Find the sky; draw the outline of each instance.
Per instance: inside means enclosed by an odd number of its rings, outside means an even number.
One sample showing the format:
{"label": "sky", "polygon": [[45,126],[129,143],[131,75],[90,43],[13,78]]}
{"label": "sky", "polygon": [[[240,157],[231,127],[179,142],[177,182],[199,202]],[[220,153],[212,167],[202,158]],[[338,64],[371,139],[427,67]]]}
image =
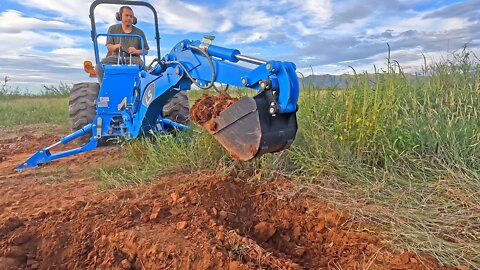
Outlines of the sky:
{"label": "sky", "polygon": [[[161,41],[161,55],[168,53],[174,45],[184,39],[201,40],[204,35],[215,35],[213,44],[240,50],[242,54],[268,60],[294,61],[298,70],[305,75],[316,74],[336,74],[351,73],[350,65],[358,72],[371,71],[385,66],[389,43],[392,60],[398,61],[405,71],[411,73],[420,72],[424,54],[429,63],[450,58],[452,52],[460,50],[466,45],[480,58],[480,0],[461,1],[455,0],[302,0],[224,0],[202,1],[148,0],[157,10]],[[74,83],[93,80],[83,70],[83,61],[88,60],[94,61],[94,51],[90,31],[89,7],[92,1],[74,0],[0,0],[0,81],[8,77],[8,85],[33,92],[41,90],[43,85],[58,85],[62,83]],[[156,54],[152,11],[143,7],[133,7],[139,22],[137,26],[144,30],[151,48],[147,62]],[[109,25],[116,23],[115,14],[120,5],[98,5],[95,11],[97,33],[106,33]],[[105,39],[99,37],[100,56],[105,54]]]}

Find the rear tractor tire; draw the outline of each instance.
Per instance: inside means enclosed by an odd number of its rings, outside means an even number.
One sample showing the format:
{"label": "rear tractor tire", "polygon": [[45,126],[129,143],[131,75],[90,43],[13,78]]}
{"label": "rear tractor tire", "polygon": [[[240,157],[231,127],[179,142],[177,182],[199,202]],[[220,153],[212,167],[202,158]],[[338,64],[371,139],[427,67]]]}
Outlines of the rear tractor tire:
{"label": "rear tractor tire", "polygon": [[[69,118],[72,131],[76,131],[80,129],[86,125],[93,122],[96,114],[96,102],[99,92],[101,86],[97,83],[84,82],[82,83],[74,84],[70,92],[69,103]],[[82,146],[89,142],[92,133],[90,132],[76,139],[77,145]]]}
{"label": "rear tractor tire", "polygon": [[168,103],[164,105],[163,110],[163,117],[181,124],[185,125],[188,123],[189,113],[189,100],[188,96],[187,91],[179,91],[176,95],[171,98]]}
{"label": "rear tractor tire", "polygon": [[[100,86],[98,83],[93,83],[85,82],[76,84],[75,83],[70,92],[69,105],[69,118],[72,131],[76,131],[88,124],[93,122],[96,114],[96,101],[98,97]],[[181,124],[185,125],[188,123],[189,111],[189,99],[186,91],[181,91],[172,97],[163,109],[163,117]],[[93,135],[90,132],[75,140],[78,145],[82,146],[89,142],[91,136]],[[105,143],[100,141],[99,146],[103,145]]]}

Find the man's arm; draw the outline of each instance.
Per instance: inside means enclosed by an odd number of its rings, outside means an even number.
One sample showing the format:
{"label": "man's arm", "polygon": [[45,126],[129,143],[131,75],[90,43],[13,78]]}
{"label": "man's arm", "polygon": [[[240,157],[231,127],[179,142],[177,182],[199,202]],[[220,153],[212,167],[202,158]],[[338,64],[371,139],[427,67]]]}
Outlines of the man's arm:
{"label": "man's arm", "polygon": [[[142,55],[142,51],[141,49],[137,49],[134,47],[129,47],[128,53],[129,52],[130,54],[137,55]],[[145,55],[149,54],[148,53],[148,49],[145,49]]]}
{"label": "man's arm", "polygon": [[[137,28],[136,29],[138,30],[138,34],[140,35],[143,40],[144,44],[144,54],[147,55],[149,50],[149,46],[144,33],[141,29]],[[128,50],[128,52],[134,55],[138,55],[140,56],[142,55],[142,51],[141,48],[138,49],[134,47],[129,47]],[[138,46],[140,46],[139,44]]]}
{"label": "man's arm", "polygon": [[121,44],[107,44],[107,48],[109,53],[119,52],[118,51],[120,50],[121,46]]}
{"label": "man's arm", "polygon": [[[108,50],[108,53],[111,54],[115,52],[119,52],[121,48],[121,43],[117,43],[115,42],[115,38],[112,36],[107,36],[106,41],[106,46]],[[118,25],[111,25],[108,30],[107,33],[110,34],[116,34],[117,30],[115,30],[117,26]]]}

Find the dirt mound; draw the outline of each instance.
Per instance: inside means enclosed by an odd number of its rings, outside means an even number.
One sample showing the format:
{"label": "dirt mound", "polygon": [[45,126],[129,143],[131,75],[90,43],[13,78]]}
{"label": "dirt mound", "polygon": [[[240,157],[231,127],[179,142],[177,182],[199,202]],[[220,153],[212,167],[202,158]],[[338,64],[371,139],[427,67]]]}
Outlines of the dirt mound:
{"label": "dirt mound", "polygon": [[190,110],[190,119],[210,131],[214,130],[215,126],[214,125],[213,119],[239,99],[233,98],[223,90],[218,96],[214,96],[203,94],[193,105]]}
{"label": "dirt mound", "polygon": [[140,185],[104,193],[96,193],[94,183],[89,176],[91,170],[106,161],[110,164],[120,159],[119,148],[103,147],[84,154],[65,158],[35,170],[13,172],[13,168],[39,148],[53,143],[59,137],[29,135],[18,138],[1,140],[2,149],[10,149],[8,145],[16,145],[16,150],[1,152],[9,154],[8,159],[0,164],[0,255],[0,269],[235,269],[455,269],[440,266],[433,258],[408,252],[393,252],[373,233],[360,230],[364,226],[344,212],[334,209],[323,201],[298,192],[292,182],[279,180],[255,186],[235,177],[213,177],[181,174],[162,177],[150,185]]}
{"label": "dirt mound", "polygon": [[46,147],[58,141],[60,138],[59,136],[51,135],[26,134],[16,138],[0,139],[0,162],[2,161],[2,157],[5,157],[4,160],[9,156],[16,154],[30,152],[33,154],[33,152],[38,150],[43,147]]}
{"label": "dirt mound", "polygon": [[[366,232],[358,230],[359,224],[345,213],[331,208],[322,201],[296,194],[287,194],[294,189],[291,183],[279,180],[273,183],[253,185],[232,177],[208,177],[200,175],[180,175],[159,178],[154,184],[133,187],[108,193],[93,194],[89,191],[87,196],[71,197],[69,203],[57,208],[48,207],[50,200],[45,197],[39,198],[46,206],[32,215],[28,210],[10,211],[11,199],[8,194],[1,199],[3,216],[0,225],[0,263],[7,269],[116,269],[255,269],[261,268],[280,269],[455,269],[439,266],[433,259],[406,252],[399,254],[387,250],[379,238]],[[72,181],[70,189],[74,189],[76,183]]]}

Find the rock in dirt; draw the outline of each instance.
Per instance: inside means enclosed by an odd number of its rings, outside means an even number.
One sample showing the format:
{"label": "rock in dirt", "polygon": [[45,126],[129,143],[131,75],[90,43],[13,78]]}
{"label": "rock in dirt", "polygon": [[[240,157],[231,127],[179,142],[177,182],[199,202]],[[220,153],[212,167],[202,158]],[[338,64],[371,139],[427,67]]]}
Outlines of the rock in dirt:
{"label": "rock in dirt", "polygon": [[127,270],[131,268],[131,263],[126,259],[125,259],[121,261],[121,266],[122,268]]}
{"label": "rock in dirt", "polygon": [[161,210],[162,210],[161,206],[157,205],[155,205],[152,210],[149,217],[150,220],[155,220],[157,219],[159,215]]}
{"label": "rock in dirt", "polygon": [[225,220],[228,216],[228,212],[222,210],[222,211],[219,212],[219,217],[221,220]]}
{"label": "rock in dirt", "polygon": [[186,221],[180,221],[182,222],[178,222],[176,227],[177,227],[178,230],[182,230],[186,228],[188,226],[188,222]]}
{"label": "rock in dirt", "polygon": [[177,201],[179,197],[180,196],[176,193],[171,193],[170,196],[171,200],[172,198],[172,202],[174,205]]}
{"label": "rock in dirt", "polygon": [[255,224],[254,230],[256,238],[261,242],[265,242],[267,241],[275,234],[276,230],[275,225],[267,222],[261,222],[256,225]]}

